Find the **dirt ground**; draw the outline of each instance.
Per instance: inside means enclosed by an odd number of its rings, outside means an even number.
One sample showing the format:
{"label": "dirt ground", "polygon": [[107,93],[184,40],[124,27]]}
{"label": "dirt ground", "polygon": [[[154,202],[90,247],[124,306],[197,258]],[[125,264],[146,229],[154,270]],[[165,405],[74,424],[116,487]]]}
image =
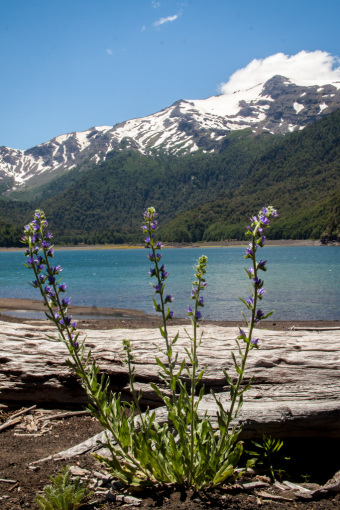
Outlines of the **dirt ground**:
{"label": "dirt ground", "polygon": [[[36,496],[49,481],[49,476],[54,476],[59,473],[64,465],[72,466],[72,470],[82,467],[85,471],[80,473],[89,483],[96,484],[95,493],[83,510],[98,509],[106,510],[124,507],[134,507],[136,503],[133,499],[134,506],[129,504],[131,496],[139,500],[139,507],[144,509],[159,508],[165,510],[186,509],[191,510],[216,509],[225,508],[239,510],[262,508],[266,509],[329,510],[340,509],[340,493],[327,493],[311,500],[299,500],[291,490],[278,489],[263,476],[259,476],[242,480],[245,482],[264,481],[264,485],[255,489],[244,489],[240,484],[227,485],[219,490],[197,493],[191,491],[175,489],[164,490],[160,489],[133,493],[125,491],[122,487],[112,486],[112,481],[107,479],[104,468],[89,454],[84,455],[64,461],[47,461],[36,464],[31,463],[64,450],[90,437],[101,430],[101,426],[91,416],[73,416],[61,419],[48,418],[65,410],[39,409],[24,415],[19,423],[0,432],[0,510],[35,509],[39,508],[34,501]],[[304,485],[301,475],[292,480],[301,485],[314,489],[319,486],[311,483]],[[0,424],[8,420],[13,412],[2,411],[0,415]],[[112,501],[121,497],[125,495],[126,501]],[[325,483],[326,479],[318,481]],[[270,499],[276,496],[280,499]]]}
{"label": "dirt ground", "polygon": [[[54,476],[59,473],[64,465],[69,465],[76,474],[76,468],[83,468],[82,476],[91,484],[96,485],[95,492],[88,504],[82,507],[84,510],[97,509],[108,510],[122,507],[127,508],[137,506],[143,509],[160,508],[164,510],[196,510],[225,508],[239,510],[263,508],[267,510],[277,509],[318,510],[340,509],[340,493],[328,492],[308,500],[298,498],[287,486],[285,491],[269,482],[265,478],[256,476],[243,482],[257,481],[268,484],[254,489],[244,488],[241,484],[227,485],[219,490],[197,493],[177,488],[156,489],[135,493],[129,493],[117,485],[110,479],[102,466],[89,453],[66,461],[55,461],[51,460],[36,464],[31,463],[74,446],[101,431],[101,425],[91,416],[72,416],[61,419],[53,418],[53,415],[71,410],[36,408],[21,416],[20,421],[14,425],[1,430],[1,425],[9,420],[19,409],[7,408],[3,402],[0,406],[0,510],[15,510],[24,508],[35,509],[39,508],[34,501],[36,496],[49,481],[49,476]],[[339,459],[340,444],[338,439],[316,445],[310,440],[304,451],[300,451],[300,459],[295,458],[291,477],[291,481],[304,485],[303,475],[308,473],[313,484],[304,486],[314,489],[318,487],[314,482],[323,485],[340,467]],[[158,327],[158,317],[147,316],[139,312],[116,311],[104,319],[83,319],[78,322],[79,328],[98,328],[102,329]],[[266,321],[261,324],[261,328],[285,330],[291,327],[340,327],[339,322],[294,322]],[[12,322],[31,322],[0,314],[0,319]],[[1,314],[11,307],[7,301],[5,309],[3,299],[0,305]],[[233,326],[237,323],[216,322],[222,326]],[[291,451],[297,451],[298,444],[290,444]],[[13,307],[24,306],[22,302],[12,303]],[[173,324],[183,324],[184,320],[179,320]]]}

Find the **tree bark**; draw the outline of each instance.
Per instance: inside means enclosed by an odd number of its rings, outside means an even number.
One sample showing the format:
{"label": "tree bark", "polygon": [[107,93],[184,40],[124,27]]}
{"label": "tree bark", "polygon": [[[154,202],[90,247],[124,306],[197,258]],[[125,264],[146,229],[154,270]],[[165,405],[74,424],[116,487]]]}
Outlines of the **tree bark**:
{"label": "tree bark", "polygon": [[[260,437],[263,433],[285,437],[317,436],[340,437],[340,331],[278,331],[258,330],[260,349],[252,349],[246,369],[245,384],[254,375],[254,381],[250,390],[245,393],[243,407],[238,419],[243,423],[243,437]],[[64,344],[51,342],[46,335],[57,336],[54,328],[45,324],[37,326],[0,322],[0,400],[7,404],[43,404],[70,405],[76,408],[87,403],[86,396],[79,382],[65,363],[67,350]],[[86,346],[97,360],[101,370],[109,376],[112,390],[122,392],[124,399],[129,397],[127,366],[123,363],[124,353],[121,340],[130,339],[136,365],[136,382],[143,392],[143,403],[152,407],[160,407],[160,402],[148,385],[150,381],[160,382],[155,354],[165,361],[156,346],[163,346],[158,329],[121,330],[87,330]],[[199,329],[205,333],[198,353],[200,366],[206,368],[203,380],[206,394],[201,406],[202,412],[206,409],[212,417],[216,416],[216,405],[210,393],[212,388],[227,408],[229,394],[221,367],[236,377],[230,351],[238,352],[234,341],[239,331],[235,328],[225,328],[206,324]],[[184,348],[190,344],[183,326],[169,328],[171,336],[180,330],[180,337],[176,345],[180,361],[185,355]],[[158,408],[157,413],[160,420],[165,419],[163,410]]]}

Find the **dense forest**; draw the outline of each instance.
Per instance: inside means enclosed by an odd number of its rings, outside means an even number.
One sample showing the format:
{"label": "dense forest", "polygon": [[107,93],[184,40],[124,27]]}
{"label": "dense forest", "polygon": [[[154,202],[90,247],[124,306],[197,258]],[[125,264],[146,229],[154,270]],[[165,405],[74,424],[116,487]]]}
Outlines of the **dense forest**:
{"label": "dense forest", "polygon": [[18,192],[0,200],[1,230],[0,242],[2,246],[17,245],[22,225],[30,220],[35,208],[42,208],[46,213],[55,236],[55,242],[77,244],[140,242],[141,212],[151,204],[160,212],[162,240],[176,242],[217,241],[224,239],[243,239],[246,219],[264,205],[271,204],[279,210],[280,216],[273,226],[270,237],[300,239],[340,239],[340,110],[300,131],[283,136],[265,133],[256,137],[248,130],[233,132],[225,138],[222,151],[217,154],[196,153],[192,155],[178,157],[161,154],[148,157],[133,151],[109,153],[105,162],[97,166],[87,164],[67,172],[62,176],[29,192]]}

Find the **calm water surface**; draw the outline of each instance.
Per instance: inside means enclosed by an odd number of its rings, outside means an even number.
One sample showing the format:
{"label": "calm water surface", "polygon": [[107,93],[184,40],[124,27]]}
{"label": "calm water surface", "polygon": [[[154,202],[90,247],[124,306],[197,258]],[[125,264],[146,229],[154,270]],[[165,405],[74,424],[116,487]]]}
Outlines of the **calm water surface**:
{"label": "calm water surface", "polygon": [[[340,280],[339,276],[340,264],[340,247],[267,247],[259,252],[259,257],[268,261],[268,270],[262,274],[265,281],[266,294],[261,307],[265,313],[273,309],[275,320],[340,320]],[[67,294],[74,305],[137,309],[150,313],[154,312],[152,304],[153,291],[149,284],[155,281],[148,276],[148,270],[152,265],[146,257],[147,250],[68,250],[56,249],[55,264],[61,264],[64,269],[61,274],[68,287]],[[244,248],[234,247],[212,248],[195,248],[163,249],[163,260],[170,275],[166,282],[166,291],[176,297],[171,307],[178,317],[185,317],[185,309],[190,303],[190,294],[194,263],[202,253],[208,256],[207,288],[204,294],[206,305],[203,311],[206,318],[218,320],[239,320],[244,307],[237,297],[247,298],[250,294],[248,288],[249,281],[243,267],[250,267],[249,260],[244,259]],[[39,292],[28,284],[33,278],[33,273],[21,264],[26,260],[22,252],[1,252],[0,257],[0,297],[41,299]]]}

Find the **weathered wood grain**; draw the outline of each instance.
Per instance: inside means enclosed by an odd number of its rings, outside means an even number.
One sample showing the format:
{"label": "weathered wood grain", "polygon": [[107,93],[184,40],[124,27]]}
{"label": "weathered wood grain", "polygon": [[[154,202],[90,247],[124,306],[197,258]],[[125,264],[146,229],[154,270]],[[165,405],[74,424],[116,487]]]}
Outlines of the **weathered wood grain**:
{"label": "weathered wood grain", "polygon": [[[340,331],[291,331],[287,332],[259,330],[256,336],[260,337],[260,349],[251,351],[247,367],[246,380],[254,376],[254,383],[246,395],[240,419],[244,424],[244,436],[260,436],[263,432],[284,437],[315,436],[340,437]],[[86,397],[79,383],[65,364],[66,346],[46,340],[46,335],[55,335],[55,330],[48,325],[33,326],[0,322],[0,400],[6,403],[21,402],[39,404],[48,403],[80,405],[86,403]],[[128,396],[128,380],[126,367],[122,362],[124,355],[122,339],[130,339],[133,348],[136,364],[136,380],[142,389],[144,403],[156,407],[160,404],[147,383],[158,380],[158,368],[154,360],[155,353],[162,358],[157,348],[162,343],[158,329],[140,329],[136,330],[92,330],[87,332],[86,346],[90,347],[102,370],[110,376],[112,389],[121,391],[124,396]],[[200,365],[206,367],[204,382],[207,394],[204,398],[204,407],[214,417],[216,413],[216,406],[209,392],[212,388],[227,405],[228,397],[226,382],[221,367],[234,374],[230,351],[235,350],[236,328],[224,328],[207,324],[202,327],[204,337],[199,353]],[[183,327],[170,327],[171,335],[180,330],[180,338],[176,345],[181,357],[185,355],[184,349],[190,342]],[[158,409],[159,419],[163,419],[162,409]]]}

